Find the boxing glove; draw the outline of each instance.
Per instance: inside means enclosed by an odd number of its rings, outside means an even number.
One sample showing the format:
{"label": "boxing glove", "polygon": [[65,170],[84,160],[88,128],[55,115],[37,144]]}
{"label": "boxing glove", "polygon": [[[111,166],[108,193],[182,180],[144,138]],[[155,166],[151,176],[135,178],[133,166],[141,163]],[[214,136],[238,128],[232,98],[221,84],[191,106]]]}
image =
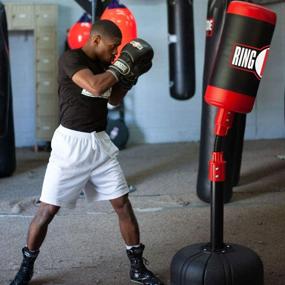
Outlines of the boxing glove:
{"label": "boxing glove", "polygon": [[107,71],[111,72],[115,76],[118,81],[123,80],[128,80],[132,81],[136,78],[145,73],[150,69],[152,65],[151,61],[153,57],[154,53],[152,48],[150,44],[143,40],[138,38],[125,45],[122,50],[120,55],[116,61],[111,65],[109,67]]}

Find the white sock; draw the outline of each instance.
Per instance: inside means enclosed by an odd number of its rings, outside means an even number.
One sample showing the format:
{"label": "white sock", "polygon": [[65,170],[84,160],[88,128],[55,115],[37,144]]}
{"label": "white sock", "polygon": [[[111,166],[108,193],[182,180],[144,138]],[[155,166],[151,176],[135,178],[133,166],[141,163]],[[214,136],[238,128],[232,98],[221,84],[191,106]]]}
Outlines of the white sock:
{"label": "white sock", "polygon": [[25,246],[30,252],[34,253],[38,251],[39,250],[30,250],[27,245]]}
{"label": "white sock", "polygon": [[135,248],[141,247],[140,246],[140,244],[136,245],[134,245],[130,246],[126,245],[126,249],[129,250],[134,247]]}

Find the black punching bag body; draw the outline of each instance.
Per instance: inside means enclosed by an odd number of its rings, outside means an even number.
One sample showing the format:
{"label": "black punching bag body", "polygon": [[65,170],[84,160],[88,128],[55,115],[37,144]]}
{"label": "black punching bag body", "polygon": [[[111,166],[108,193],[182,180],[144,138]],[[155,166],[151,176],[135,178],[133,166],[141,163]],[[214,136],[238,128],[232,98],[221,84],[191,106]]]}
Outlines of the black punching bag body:
{"label": "black punching bag body", "polygon": [[215,122],[215,143],[208,169],[208,178],[211,182],[211,236],[210,243],[201,243],[188,246],[178,251],[172,260],[171,267],[171,285],[264,285],[263,266],[262,262],[258,255],[249,248],[235,244],[225,244],[223,238],[223,217],[224,213],[223,194],[224,183],[227,179],[226,163],[223,153],[223,143],[235,113],[245,113],[250,112],[253,106],[260,80],[263,74],[276,21],[276,14],[271,11],[260,6],[240,1],[232,1],[228,7],[226,20],[211,78],[205,92],[205,101],[209,104],[219,107]]}
{"label": "black punching bag body", "polygon": [[9,54],[8,37],[6,16],[5,9],[2,3],[0,1],[0,177],[5,177],[10,175],[14,172],[16,165],[15,150],[14,129],[13,118],[12,99],[11,80],[10,71]]}
{"label": "black punching bag body", "polygon": [[195,92],[195,71],[194,48],[194,39],[193,16],[193,0],[168,0],[168,20],[169,42],[169,65],[170,87],[170,93],[172,97],[178,100],[185,100],[191,98]]}
{"label": "black punching bag body", "polygon": [[[204,95],[211,74],[213,69],[214,61],[217,55],[217,52],[220,41],[225,19],[226,10],[231,0],[209,0],[208,4],[207,21],[206,41],[203,83],[203,93]],[[216,114],[216,110],[214,107],[207,104],[202,100],[201,132],[200,136],[199,165],[197,183],[197,196],[203,201],[210,202],[211,193],[210,192],[210,183],[208,179],[208,159],[212,151],[212,146],[215,138],[212,130],[213,126],[213,122]],[[227,161],[227,171],[229,179],[226,182],[224,193],[224,202],[229,202],[232,196],[232,186],[237,185],[239,180],[243,142],[246,118],[245,114],[240,114],[234,117],[233,127],[230,130],[225,142],[225,157]]]}

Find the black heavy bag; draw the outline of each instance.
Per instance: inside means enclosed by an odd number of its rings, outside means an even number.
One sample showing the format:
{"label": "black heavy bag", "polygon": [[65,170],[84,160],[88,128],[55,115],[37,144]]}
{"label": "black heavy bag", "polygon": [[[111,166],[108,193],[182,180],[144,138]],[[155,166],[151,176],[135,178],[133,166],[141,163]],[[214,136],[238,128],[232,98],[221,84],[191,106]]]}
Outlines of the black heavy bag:
{"label": "black heavy bag", "polygon": [[[234,118],[233,124],[234,128],[228,132],[231,134],[234,133],[228,138],[227,138],[229,149],[232,149],[232,152],[226,153],[227,157],[230,157],[230,161],[232,162],[231,171],[231,184],[233,187],[238,185],[240,180],[240,176],[242,159],[243,146],[245,129],[246,125],[246,115],[242,114],[236,114]],[[231,137],[232,141],[228,141]],[[234,147],[230,148],[231,144]]]}
{"label": "black heavy bag", "polygon": [[[206,39],[205,56],[203,82],[203,94],[204,94],[211,74],[213,69],[214,61],[220,41],[225,19],[226,10],[231,0],[210,0],[208,3],[207,22]],[[210,183],[208,179],[208,159],[212,151],[212,147],[215,137],[212,131],[213,123],[216,113],[216,108],[207,104],[202,100],[201,132],[200,137],[199,164],[197,184],[197,196],[203,201],[210,202]],[[229,202],[232,196],[232,186],[237,185],[239,180],[241,163],[243,142],[246,119],[246,116],[242,114],[237,114],[234,120],[233,125],[229,132],[228,136],[225,141],[225,157],[227,161],[227,174],[229,178],[226,182],[224,192],[224,203]]]}
{"label": "black heavy bag", "polygon": [[92,17],[93,22],[98,19],[102,15],[104,11],[111,1],[112,0],[100,0],[102,1],[96,0],[83,1],[81,0],[75,0],[83,9],[86,12]]}
{"label": "black heavy bag", "polygon": [[169,43],[169,66],[170,88],[170,93],[172,97],[178,100],[185,100],[191,98],[195,92],[195,69],[194,38],[193,15],[193,0],[168,0],[168,21]]}
{"label": "black heavy bag", "polygon": [[8,37],[6,16],[5,9],[2,3],[0,1],[0,177],[5,177],[10,175],[14,172],[16,165],[15,149],[14,130],[13,118],[12,99],[11,81],[9,59],[9,52]]}

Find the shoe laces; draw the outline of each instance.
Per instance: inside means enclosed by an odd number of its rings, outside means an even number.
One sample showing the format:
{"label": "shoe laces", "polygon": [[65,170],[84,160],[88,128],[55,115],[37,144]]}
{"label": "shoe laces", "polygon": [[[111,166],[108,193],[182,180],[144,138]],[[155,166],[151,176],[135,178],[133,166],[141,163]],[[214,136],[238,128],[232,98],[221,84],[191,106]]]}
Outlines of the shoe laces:
{"label": "shoe laces", "polygon": [[146,258],[142,257],[143,262],[147,267],[149,264],[149,262]]}

